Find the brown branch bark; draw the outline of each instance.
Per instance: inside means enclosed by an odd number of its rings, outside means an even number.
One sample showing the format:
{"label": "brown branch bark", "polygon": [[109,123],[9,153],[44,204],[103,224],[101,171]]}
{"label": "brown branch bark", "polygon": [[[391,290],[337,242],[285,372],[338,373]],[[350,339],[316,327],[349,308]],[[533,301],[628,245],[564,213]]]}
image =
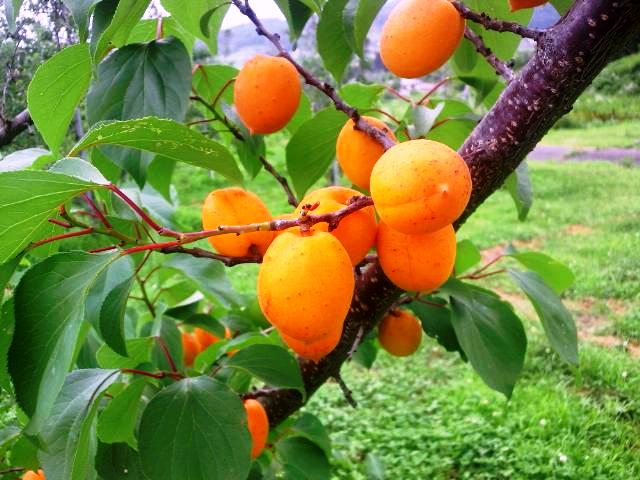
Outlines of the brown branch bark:
{"label": "brown branch bark", "polygon": [[0,147],[8,145],[14,140],[14,138],[27,129],[32,124],[32,120],[27,109],[25,109],[14,117],[15,118],[2,121],[0,118]]}
{"label": "brown branch bark", "polygon": [[544,30],[533,29],[520,24],[519,23],[496,19],[491,18],[486,14],[482,12],[479,13],[472,10],[460,1],[456,0],[451,3],[460,13],[463,17],[475,23],[482,25],[485,29],[492,30],[499,32],[510,32],[525,38],[529,38],[537,41],[544,34]]}
{"label": "brown branch bark", "polygon": [[[474,185],[470,203],[456,226],[461,225],[504,181],[559,118],[568,112],[577,98],[632,35],[640,33],[640,10],[637,6],[637,0],[577,0],[568,13],[552,28],[544,33],[536,53],[517,78],[509,84],[494,106],[474,130],[460,150],[471,170]],[[336,349],[318,363],[299,360],[307,395],[311,395],[340,369],[362,328],[365,334],[373,329],[379,320],[400,296],[401,291],[391,284],[382,271],[378,262],[370,264],[358,277],[352,305],[344,325],[342,338]],[[271,425],[276,425],[303,406],[302,396],[296,391],[285,389],[269,389],[250,392],[253,398],[258,398],[267,410]]]}
{"label": "brown branch bark", "polygon": [[501,76],[508,82],[512,81],[514,76],[512,69],[508,66],[491,51],[491,49],[486,46],[482,38],[467,26],[464,35],[474,46],[477,52],[482,55],[491,66],[495,70],[497,74]]}

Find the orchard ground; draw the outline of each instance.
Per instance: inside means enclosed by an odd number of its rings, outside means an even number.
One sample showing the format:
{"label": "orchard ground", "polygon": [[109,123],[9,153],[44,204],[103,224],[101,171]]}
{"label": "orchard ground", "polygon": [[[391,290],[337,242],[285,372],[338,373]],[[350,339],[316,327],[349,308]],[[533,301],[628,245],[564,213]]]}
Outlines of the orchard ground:
{"label": "orchard ground", "polygon": [[[335,478],[364,479],[364,460],[369,452],[382,460],[389,478],[577,478],[628,479],[640,476],[640,357],[640,246],[640,168],[597,161],[569,162],[529,162],[535,195],[533,207],[526,222],[518,222],[511,199],[506,192],[497,192],[461,230],[458,238],[470,238],[490,260],[512,241],[519,250],[537,249],[569,265],[576,274],[576,284],[566,294],[567,304],[574,314],[580,331],[581,362],[579,370],[571,370],[549,349],[531,307],[505,277],[491,280],[528,320],[529,341],[526,368],[510,402],[487,388],[469,366],[428,339],[413,357],[394,360],[382,351],[369,372],[351,363],[342,372],[360,406],[357,410],[350,409],[336,384],[324,385],[308,406],[325,424],[333,440]],[[199,201],[218,184],[205,173],[180,167],[175,178],[182,205],[178,211],[178,221],[193,229],[200,227]],[[554,138],[573,138],[585,147],[627,147],[630,135],[610,135],[630,128],[625,123],[553,131],[545,142],[552,145]],[[247,186],[265,200],[274,215],[291,211],[273,178],[262,172]],[[238,290],[252,290],[257,267],[248,265],[232,268],[229,275]],[[284,158],[277,156],[282,138],[270,138],[269,159],[284,172]]]}

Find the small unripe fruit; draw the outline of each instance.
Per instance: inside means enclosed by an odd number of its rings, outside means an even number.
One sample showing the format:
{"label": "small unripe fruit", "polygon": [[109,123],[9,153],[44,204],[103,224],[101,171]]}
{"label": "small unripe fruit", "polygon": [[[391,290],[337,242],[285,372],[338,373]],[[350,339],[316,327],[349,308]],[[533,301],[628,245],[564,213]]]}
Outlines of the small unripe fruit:
{"label": "small unripe fruit", "polygon": [[389,70],[396,75],[403,78],[415,78],[423,76],[440,68],[452,56],[463,37],[465,25],[464,20],[449,0],[404,0],[393,9],[383,27],[380,45],[380,53],[382,61]]}
{"label": "small unripe fruit", "polygon": [[452,223],[462,214],[470,198],[472,185],[471,176],[467,165],[458,153],[444,144],[428,140],[413,140],[396,145],[388,150],[375,165],[371,178],[371,193],[377,211],[383,221],[393,228],[404,233],[422,233],[436,231]]}
{"label": "small unripe fruit", "polygon": [[446,282],[451,274],[455,263],[456,247],[456,239],[454,230],[451,225],[435,232],[411,235],[396,231],[381,221],[378,228],[377,247],[380,264],[384,272],[394,284],[403,289],[410,291],[427,292],[436,289]]}
{"label": "small unripe fruit", "polygon": [[311,230],[307,234],[287,231],[278,236],[269,247],[259,271],[257,290],[259,304],[265,317],[281,332],[298,340],[308,342],[326,337],[342,327],[350,306],[355,284],[353,270],[350,259],[345,249],[335,237],[325,232]]}
{"label": "small unripe fruit", "polygon": [[[366,207],[344,217],[331,233],[340,241],[350,257],[352,264],[356,265],[362,261],[375,242],[377,226],[373,207]],[[319,203],[318,207],[310,213],[318,215],[337,211],[347,206],[353,197],[362,196],[359,191],[339,186],[334,186],[316,190],[308,194],[301,202],[296,212],[301,215],[303,205]],[[312,228],[318,231],[328,231],[328,223],[316,223]]]}
{"label": "small unripe fruit", "polygon": [[378,338],[381,345],[387,352],[393,355],[402,357],[411,355],[419,348],[422,336],[422,329],[420,321],[412,314],[403,310],[394,310],[384,318],[379,326],[378,333]]}
{"label": "small unripe fruit", "polygon": [[251,134],[269,134],[284,128],[294,115],[299,105],[302,90],[301,83],[296,68],[286,59],[279,57],[263,56],[258,54],[251,58],[240,71],[234,85],[234,101],[238,115]]}
{"label": "small unripe fruit", "polygon": [[549,1],[547,0],[509,0],[509,3],[511,11],[514,12],[521,9],[532,8],[543,5]]}
{"label": "small unripe fruit", "polygon": [[43,470],[39,469],[37,472],[31,471],[31,470],[24,473],[22,477],[21,476],[22,480],[46,480],[45,474],[44,474]]}
{"label": "small unripe fruit", "polygon": [[[272,221],[272,217],[267,208],[257,195],[237,187],[231,187],[212,191],[207,197],[202,208],[202,218],[203,228],[207,230],[217,229],[220,225],[233,226]],[[246,233],[239,235],[229,234],[214,236],[208,238],[209,243],[221,254],[235,257],[261,255],[265,253],[274,236],[272,231]]]}
{"label": "small unripe fruit", "polygon": [[[354,122],[350,119],[343,127],[337,139],[336,152],[336,156],[341,168],[350,181],[357,186],[365,190],[369,190],[371,172],[375,164],[385,151],[383,146],[380,143],[361,131],[357,130]],[[381,130],[387,131],[387,135],[395,142],[396,138],[392,131],[382,121],[372,117],[365,116],[364,118],[369,123]]]}
{"label": "small unripe fruit", "polygon": [[183,362],[186,366],[192,366],[195,358],[200,352],[202,350],[197,338],[194,334],[187,332],[183,332],[182,335]]}
{"label": "small unripe fruit", "polygon": [[244,407],[247,413],[248,429],[251,435],[252,441],[252,447],[251,454],[252,458],[256,458],[262,451],[267,441],[269,430],[269,424],[268,417],[264,408],[260,402],[254,399],[248,399],[244,401]]}
{"label": "small unripe fruit", "polygon": [[299,356],[306,359],[311,360],[317,363],[335,349],[339,342],[342,334],[342,328],[334,330],[334,332],[323,338],[309,342],[301,341],[282,333],[280,334],[284,342]]}

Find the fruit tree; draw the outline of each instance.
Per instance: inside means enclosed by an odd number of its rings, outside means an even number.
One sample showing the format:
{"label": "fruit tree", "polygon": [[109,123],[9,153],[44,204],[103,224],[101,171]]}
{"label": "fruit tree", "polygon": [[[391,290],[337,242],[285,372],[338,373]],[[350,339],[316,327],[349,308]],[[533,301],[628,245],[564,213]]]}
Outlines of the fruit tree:
{"label": "fruit tree", "polygon": [[[16,404],[13,424],[0,433],[0,471],[9,478],[64,480],[139,478],[176,480],[270,478],[330,478],[328,433],[312,412],[298,413],[318,388],[331,379],[354,407],[358,399],[339,374],[344,363],[354,361],[370,368],[379,347],[396,356],[415,355],[424,334],[434,338],[444,349],[465,359],[488,386],[509,397],[523,367],[527,340],[521,320],[509,303],[478,280],[499,275],[515,283],[531,301],[559,362],[578,363],[577,330],[559,296],[574,282],[570,270],[541,252],[513,250],[484,264],[472,241],[456,241],[456,232],[488,197],[504,186],[514,198],[521,219],[532,202],[525,157],[606,65],[640,29],[640,9],[636,0],[551,0],[561,19],[544,30],[528,27],[537,0],[399,0],[386,16],[378,43],[367,42],[371,27],[385,0],[275,0],[289,24],[289,40],[269,29],[252,8],[259,0],[100,0],[63,0],[59,3],[70,28],[58,51],[33,72],[21,113],[0,116],[0,146],[8,146],[27,130],[45,147],[15,151],[0,161],[0,390]],[[245,16],[271,53],[253,55],[238,68],[214,61],[222,21],[230,11]],[[173,214],[178,195],[171,175],[179,167],[211,172],[195,229]],[[4,0],[4,12],[16,46],[34,32],[20,18],[29,2]],[[308,67],[295,49],[297,40],[316,23],[316,47],[324,68]],[[398,91],[399,78],[422,78],[443,68],[453,73],[420,94]],[[253,193],[251,179],[265,170],[288,208],[272,210],[273,201]],[[532,45],[531,55],[519,68],[511,61],[522,38]],[[252,287],[238,292],[228,278],[229,268],[251,279]],[[380,56],[386,80],[377,84],[364,74]],[[272,158],[286,155],[286,170]]]}

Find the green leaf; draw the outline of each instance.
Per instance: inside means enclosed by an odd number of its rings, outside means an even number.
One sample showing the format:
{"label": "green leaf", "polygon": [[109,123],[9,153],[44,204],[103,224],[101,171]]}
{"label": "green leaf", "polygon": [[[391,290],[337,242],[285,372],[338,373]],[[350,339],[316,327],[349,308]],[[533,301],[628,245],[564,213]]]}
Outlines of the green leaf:
{"label": "green leaf", "polygon": [[137,452],[126,444],[122,443],[114,444],[106,444],[99,442],[96,457],[96,468],[101,480],[144,480],[148,479],[142,474],[142,468],[139,456]]}
{"label": "green leaf", "polygon": [[323,9],[316,31],[317,49],[320,56],[326,69],[331,73],[338,83],[340,82],[348,65],[353,55],[351,48],[346,38],[343,23],[343,12],[348,0],[328,0]]}
{"label": "green leaf", "polygon": [[512,198],[516,206],[518,214],[518,218],[521,222],[525,220],[532,205],[533,201],[533,192],[529,174],[527,161],[523,161],[517,168],[515,171],[508,176],[504,184]]}
{"label": "green leaf", "polygon": [[14,297],[16,326],[9,357],[9,367],[19,405],[31,418],[29,433],[37,431],[50,412],[54,401],[64,382],[65,376],[70,367],[84,314],[85,299],[95,278],[118,255],[95,255],[82,252],[58,253],[35,265],[25,273],[15,291]]}
{"label": "green leaf", "polygon": [[502,393],[509,398],[523,367],[527,341],[524,329],[520,320],[515,314],[511,306],[489,291],[465,284],[452,278],[442,289],[451,296],[452,315],[451,319],[457,338],[472,366],[488,386]]}
{"label": "green leaf", "polygon": [[3,456],[8,446],[9,446],[16,440],[17,440],[21,433],[21,429],[17,427],[12,425],[11,426],[7,426],[0,429],[0,452]]}
{"label": "green leaf", "polygon": [[23,2],[23,0],[4,0],[4,4],[5,16],[7,21],[9,32],[14,32],[16,28],[16,20]]}
{"label": "green leaf", "polygon": [[86,369],[74,371],[68,375],[60,392],[53,406],[51,415],[41,433],[41,437],[46,448],[39,451],[39,457],[49,479],[84,480],[95,478],[94,462],[97,445],[95,436],[96,424],[95,420],[100,398],[105,391],[117,378],[119,370]]}
{"label": "green leaf", "polygon": [[[186,9],[183,0],[160,0],[163,6],[182,27],[192,35],[204,42],[213,56],[217,53],[217,38],[224,18],[229,8],[229,5],[219,0],[190,0]],[[203,31],[201,21],[206,14],[208,14],[206,21],[207,32]]]}
{"label": "green leaf", "polygon": [[365,84],[357,82],[353,82],[341,87],[339,91],[343,100],[350,105],[358,109],[369,109],[374,107],[380,96],[384,91],[384,86],[377,84]]}
{"label": "green leaf", "polygon": [[386,480],[384,465],[381,459],[376,454],[369,452],[366,456],[364,462],[364,469],[367,480]]}
{"label": "green leaf", "polygon": [[61,159],[51,166],[49,170],[50,172],[63,174],[83,180],[96,184],[103,185],[107,185],[109,182],[95,166],[80,158],[69,157]]}
{"label": "green leaf", "polygon": [[[152,337],[159,337],[163,341],[167,348],[172,359],[178,370],[180,370],[184,367],[183,362],[183,354],[181,337],[181,333],[177,326],[175,321],[165,316],[160,316],[154,320],[151,331]],[[171,371],[171,366],[162,347],[161,349],[160,341],[156,338],[153,345],[152,356],[152,362],[158,369],[166,371]]]}
{"label": "green leaf", "polygon": [[[116,51],[101,63],[98,70],[98,79],[92,86],[87,98],[87,116],[89,123],[93,125],[104,120],[126,120],[152,116],[179,121],[183,120],[188,106],[191,82],[191,64],[189,54],[183,44],[174,37],[144,44],[129,45]],[[104,147],[105,155],[132,175],[139,185],[143,185],[146,177],[146,170],[153,157],[150,154],[111,146]]]}
{"label": "green leaf", "polygon": [[234,350],[246,348],[253,345],[282,345],[277,338],[277,334],[267,336],[253,332],[249,332],[241,335],[230,340],[223,339],[211,345],[197,355],[194,361],[194,368],[198,371],[203,372],[216,362],[221,357],[226,353]]}
{"label": "green leaf", "polygon": [[286,18],[289,28],[289,36],[290,40],[294,45],[301,34],[306,24],[313,13],[313,10],[307,5],[300,0],[274,0]]}
{"label": "green leaf", "polygon": [[[193,87],[198,95],[211,104],[218,95],[221,95],[216,106],[216,110],[222,114],[222,110],[220,101],[223,101],[230,105],[233,104],[233,89],[231,85],[227,85],[230,81],[238,75],[238,69],[227,65],[200,65],[193,74]],[[203,114],[210,116],[209,110],[197,103],[198,108],[202,108]],[[224,92],[221,91],[225,88]]]}
{"label": "green leaf", "polygon": [[327,108],[319,112],[315,117],[301,125],[288,143],[286,150],[287,169],[291,177],[296,191],[300,197],[325,173],[335,156],[336,148],[336,139],[341,129],[347,120],[346,115],[332,108]]}
{"label": "green leaf", "polygon": [[13,445],[10,453],[11,463],[15,465],[19,465],[26,469],[37,470],[42,465],[38,458],[38,447],[34,438],[22,434],[19,439]]}
{"label": "green leaf", "polygon": [[413,139],[427,135],[432,128],[445,106],[445,102],[442,102],[437,104],[434,108],[429,108],[420,104],[412,109],[412,123],[409,127],[410,134]]}
{"label": "green leaf", "polygon": [[[180,40],[191,56],[196,39],[192,34],[185,29],[172,17],[163,17],[162,24],[163,33],[166,38],[172,36]],[[151,42],[156,39],[158,19],[143,19],[139,21],[131,32],[127,40],[126,44],[143,43]]]}
{"label": "green leaf", "polygon": [[87,92],[92,73],[92,65],[88,46],[84,44],[77,44],[65,48],[49,59],[37,69],[29,85],[27,93],[27,101],[30,115],[39,131],[52,152],[58,152],[68,130],[76,108]]}
{"label": "green leaf", "polygon": [[201,292],[209,299],[214,302],[218,302],[227,308],[238,303],[239,300],[231,285],[226,277],[225,269],[222,263],[218,262],[204,262],[187,254],[174,254],[169,260],[164,263],[164,267],[171,268],[180,272],[187,278],[193,281]]}
{"label": "green leaf", "polygon": [[464,359],[464,353],[455,332],[452,320],[452,313],[444,300],[436,297],[429,297],[430,302],[441,305],[441,307],[436,306],[419,302],[412,302],[409,308],[414,312],[421,322],[423,330],[428,336],[437,340],[440,345],[450,352],[460,352]]}
{"label": "green leaf", "polygon": [[16,255],[33,241],[41,230],[47,223],[48,218],[56,216],[57,208],[75,196],[97,187],[98,185],[60,174],[47,172],[26,170],[22,171],[0,173],[0,265]]}
{"label": "green leaf", "polygon": [[137,423],[141,397],[146,384],[145,379],[137,379],[130,384],[123,390],[111,399],[107,406],[100,414],[97,427],[97,435],[101,442],[108,443],[126,443],[137,450],[137,441],[135,435],[135,430]]}
{"label": "green leaf", "polygon": [[0,172],[5,172],[14,171],[32,168],[36,169],[53,160],[53,155],[47,150],[40,148],[28,148],[13,152],[0,160]]}
{"label": "green leaf", "polygon": [[175,191],[171,183],[176,164],[175,160],[159,155],[158,154],[149,165],[147,172],[147,181],[149,185],[164,197],[165,200],[171,202]]}
{"label": "green leaf", "polygon": [[466,239],[461,241],[457,242],[456,251],[455,266],[454,270],[456,275],[460,275],[479,263],[482,258],[479,249],[470,240]]}
{"label": "green leaf", "polygon": [[95,48],[94,57],[94,62],[98,63],[108,51],[111,46],[120,47],[126,44],[129,35],[148,7],[150,0],[119,0],[118,4],[112,19],[109,25],[101,34]]}
{"label": "green leaf", "polygon": [[276,453],[282,464],[285,474],[285,479],[290,480],[327,480],[331,478],[331,466],[323,450],[318,446],[305,438],[299,437],[289,437],[276,442]]}
{"label": "green leaf", "polygon": [[353,18],[353,25],[352,32],[353,38],[351,44],[355,46],[355,53],[364,59],[364,44],[370,29],[376,17],[380,10],[385,4],[385,0],[359,0],[357,9]]}
{"label": "green leaf", "polygon": [[101,145],[115,145],[152,152],[181,162],[215,171],[223,175],[231,181],[237,183],[241,182],[242,178],[240,171],[228,149],[221,144],[210,139],[182,124],[169,120],[152,117],[139,119],[104,123],[94,126],[73,148],[69,156],[75,155],[82,150]]}
{"label": "green leaf", "polygon": [[15,271],[19,264],[22,256],[17,256],[4,263],[0,264],[0,306],[4,297],[5,290],[8,286],[12,276],[13,276]]}
{"label": "green leaf", "polygon": [[[8,393],[12,392],[8,367],[8,353],[14,332],[15,324],[13,299],[9,299],[5,303],[0,305],[0,392],[5,391]],[[0,294],[3,294],[4,285],[0,285]]]}
{"label": "green leaf", "polygon": [[447,119],[447,122],[441,124],[436,128],[432,128],[427,135],[428,139],[441,142],[456,150],[460,147],[474,128],[477,123],[478,119],[469,106],[462,102],[454,100],[444,100],[442,101],[432,100],[431,103],[444,103],[444,107],[436,120],[441,121]]}
{"label": "green leaf", "polygon": [[86,318],[93,326],[110,348],[123,356],[128,356],[124,340],[124,314],[128,293],[132,283],[135,269],[132,258],[126,255],[118,259],[109,265],[97,278],[87,297],[86,306]]}
{"label": "green leaf", "polygon": [[574,2],[574,0],[551,0],[550,4],[551,3],[560,15],[564,15],[568,10]]}
{"label": "green leaf", "polygon": [[128,356],[123,356],[114,351],[106,345],[102,345],[98,350],[96,354],[97,361],[101,368],[127,368],[132,369],[142,364],[150,362],[152,349],[156,342],[153,337],[129,339],[125,343]]}
{"label": "green leaf", "polygon": [[87,39],[88,34],[89,20],[96,4],[102,0],[63,0],[63,2],[72,14],[75,23],[78,29],[80,41],[84,43]]}
{"label": "green leaf", "polygon": [[563,359],[569,363],[577,365],[578,361],[577,330],[572,317],[557,295],[536,272],[524,272],[509,268],[509,273],[513,279],[528,297],[535,309],[540,319],[548,339],[552,347]]}
{"label": "green leaf", "polygon": [[322,449],[328,458],[331,456],[331,440],[326,430],[319,419],[315,416],[307,412],[303,412],[290,428],[291,432],[295,435],[304,437],[318,446]]}
{"label": "green leaf", "polygon": [[249,472],[251,443],[247,425],[246,413],[238,396],[225,385],[209,377],[202,376],[182,380],[164,389],[154,397],[144,410],[139,431],[139,449],[144,472],[149,478],[168,480],[244,480]]}
{"label": "green leaf", "polygon": [[553,289],[558,295],[573,285],[575,278],[574,274],[567,266],[540,252],[515,252],[508,255],[517,260],[528,269],[537,273],[545,283]]}
{"label": "green leaf", "polygon": [[357,349],[354,353],[352,357],[353,361],[366,369],[370,369],[373,365],[377,357],[378,350],[373,339],[364,339],[360,344]]}
{"label": "green leaf", "polygon": [[228,367],[238,368],[244,370],[270,385],[278,387],[298,389],[304,396],[305,392],[299,365],[293,356],[284,348],[274,345],[256,344],[243,349],[234,354],[229,360],[226,365]]}

